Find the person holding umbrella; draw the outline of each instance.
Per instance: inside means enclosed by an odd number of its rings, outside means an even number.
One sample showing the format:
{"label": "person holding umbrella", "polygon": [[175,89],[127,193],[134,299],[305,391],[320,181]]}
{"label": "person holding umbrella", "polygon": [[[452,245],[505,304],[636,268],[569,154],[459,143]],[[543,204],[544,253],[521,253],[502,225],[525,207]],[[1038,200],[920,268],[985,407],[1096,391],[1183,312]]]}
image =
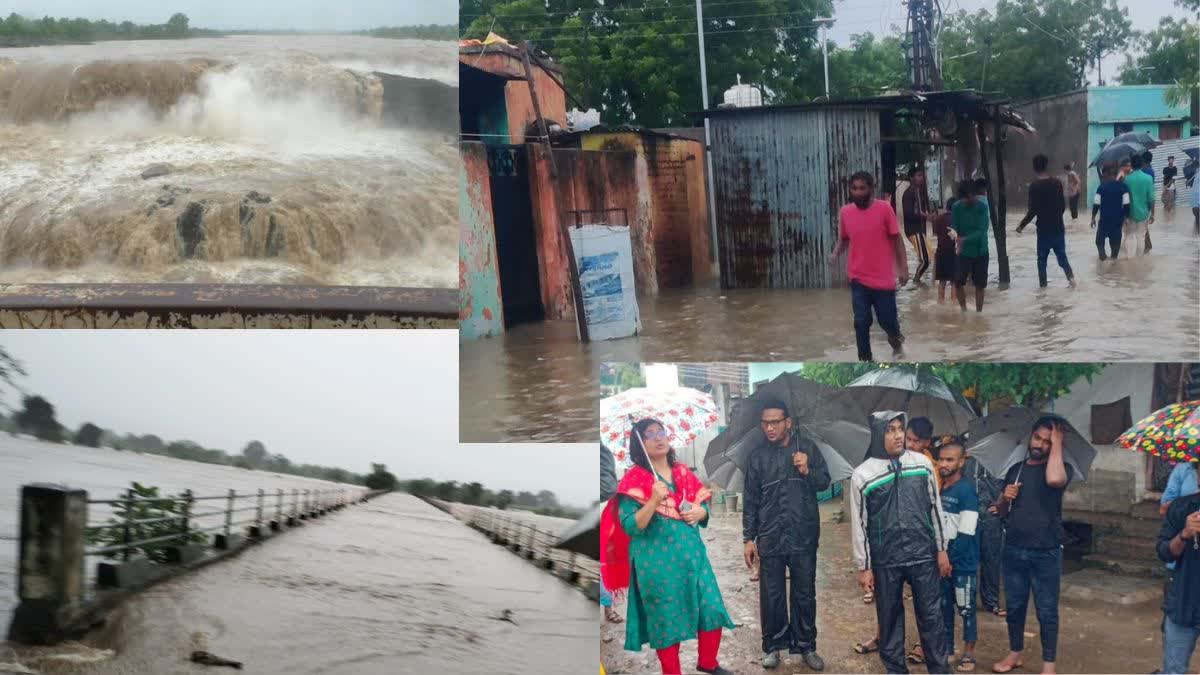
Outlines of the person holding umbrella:
{"label": "person holding umbrella", "polygon": [[947,656],[952,648],[947,643],[942,611],[941,579],[951,574],[943,515],[934,468],[925,456],[905,449],[906,413],[883,411],[872,414],[868,421],[872,435],[865,459],[852,475],[850,493],[850,521],[853,553],[859,572],[859,582],[865,592],[874,592],[879,634],[878,646],[881,659],[888,673],[908,673],[904,649],[904,624],[903,587],[906,581],[912,588],[914,609],[925,660],[929,673],[950,673]]}
{"label": "person holding umbrella", "polygon": [[634,424],[629,440],[630,458],[634,465],[625,473],[600,522],[603,584],[615,593],[628,590],[625,650],[638,651],[647,643],[656,650],[664,675],[681,675],[679,644],[695,636],[699,641],[697,670],[718,675],[733,675],[717,663],[722,628],[735,628],[726,610],[698,528],[707,525],[711,493],[685,464],[676,461],[665,425],[649,417]]}
{"label": "person holding umbrella", "polygon": [[1159,558],[1166,563],[1174,563],[1176,567],[1169,586],[1164,604],[1163,673],[1180,674],[1189,672],[1189,663],[1200,634],[1200,493],[1172,501],[1160,531],[1156,547]]}
{"label": "person holding umbrella", "polygon": [[1134,155],[1131,159],[1132,170],[1125,178],[1124,182],[1130,193],[1130,214],[1124,238],[1127,244],[1133,236],[1132,246],[1136,255],[1145,254],[1149,226],[1154,223],[1155,203],[1153,178],[1141,170],[1145,164],[1142,155]]}
{"label": "person holding umbrella", "polygon": [[[762,626],[763,668],[775,668],[780,664],[779,651],[785,649],[792,654],[799,654],[807,667],[816,671],[824,670],[824,661],[816,652],[816,601],[815,578],[820,529],[820,517],[816,494],[829,488],[831,480],[828,467],[816,444],[794,431],[787,404],[780,400],[767,399],[760,406],[764,442],[751,451],[745,468],[743,522],[744,556],[747,566],[752,568],[758,559]],[[787,578],[789,571],[791,581],[789,594]]]}
{"label": "person holding umbrella", "polygon": [[1056,648],[1058,633],[1058,604],[1062,570],[1061,525],[1062,496],[1071,480],[1063,458],[1065,423],[1059,416],[1040,416],[1033,424],[1029,438],[1025,460],[1012,466],[1006,474],[1004,491],[994,508],[994,514],[1006,518],[1006,539],[1003,557],[1003,571],[1010,653],[992,667],[995,673],[1006,673],[1023,666],[1022,658],[1026,612],[1032,590],[1040,630],[1043,664],[1042,673],[1055,673]]}

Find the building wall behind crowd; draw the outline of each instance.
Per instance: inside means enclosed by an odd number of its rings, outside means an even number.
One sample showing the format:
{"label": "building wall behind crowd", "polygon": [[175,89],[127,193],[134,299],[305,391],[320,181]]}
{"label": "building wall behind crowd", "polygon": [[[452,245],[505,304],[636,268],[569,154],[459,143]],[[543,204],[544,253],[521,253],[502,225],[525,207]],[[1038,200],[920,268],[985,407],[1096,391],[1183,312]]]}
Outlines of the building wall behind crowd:
{"label": "building wall behind crowd", "polygon": [[1074,162],[1078,173],[1083,177],[1089,160],[1087,130],[1087,90],[1079,90],[1059,95],[1041,98],[1015,106],[1015,111],[1030,123],[1036,131],[1031,133],[1009,128],[1005,147],[1006,191],[1010,207],[1025,208],[1028,200],[1028,185],[1035,178],[1031,160],[1038,154],[1048,155],[1052,175],[1061,176],[1065,162]]}

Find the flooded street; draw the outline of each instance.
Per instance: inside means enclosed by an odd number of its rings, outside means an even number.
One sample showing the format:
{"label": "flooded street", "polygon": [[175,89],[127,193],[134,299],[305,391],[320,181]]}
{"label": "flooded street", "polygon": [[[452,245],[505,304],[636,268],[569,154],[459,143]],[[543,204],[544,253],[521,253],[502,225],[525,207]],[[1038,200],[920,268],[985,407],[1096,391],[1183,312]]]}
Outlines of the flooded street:
{"label": "flooded street", "polygon": [[[1116,606],[1065,598],[1061,601],[1057,666],[1063,673],[1146,673],[1156,670],[1162,662],[1159,603],[1155,600],[1135,605]],[[875,607],[864,603],[854,574],[848,523],[838,522],[834,517],[842,508],[837,500],[821,505],[822,527],[816,574],[817,602],[817,651],[825,660],[827,673],[885,673],[878,654],[858,655],[853,650],[854,644],[872,637],[875,625]],[[759,584],[750,581],[742,556],[741,514],[717,514],[702,535],[727,609],[737,628],[723,633],[720,654],[721,665],[743,675],[773,672],[761,669],[761,626],[759,616]],[[601,657],[609,673],[651,675],[660,672],[654,652],[647,647],[640,652],[623,651],[625,625],[603,624],[601,631]],[[991,665],[1006,655],[1008,646],[1005,619],[981,611],[978,615],[977,672],[991,672]],[[1040,650],[1036,617],[1031,606],[1026,620],[1025,673],[1038,673]],[[781,655],[780,673],[808,673],[798,656]],[[683,642],[680,658],[685,669],[696,662],[696,641]],[[906,645],[918,640],[910,601],[906,603]],[[1064,591],[1072,584],[1072,574],[1065,574],[1062,582]],[[910,666],[914,672],[925,672],[925,666]],[[1193,669],[1200,664],[1200,656],[1193,659]],[[961,645],[961,621],[956,631]],[[625,607],[618,604],[618,611],[625,617]]]}
{"label": "flooded street", "polygon": [[99,44],[0,49],[0,282],[180,282],[289,283],[452,287],[455,279],[452,258],[457,238],[457,152],[444,135],[410,125],[407,120],[430,103],[405,94],[403,76],[444,88],[457,86],[451,43],[341,35],[259,36],[109,42]]}
{"label": "flooded street", "polygon": [[[305,673],[342,672],[391,674],[396,672],[543,673],[580,672],[581,665],[595,664],[597,608],[581,592],[500,547],[448,515],[409,495],[392,493],[291,530],[236,557],[154,587],[121,606],[105,627],[78,644],[45,649],[20,647],[15,650],[16,659],[42,673],[200,673],[212,670],[186,661],[196,648],[245,663],[246,673]],[[108,494],[135,476],[173,489],[186,485],[210,494],[232,485],[244,489],[265,484],[258,474],[188,462],[91,449],[66,449],[34,442],[0,440],[1,543],[6,547],[0,562],[6,623],[12,599],[17,486],[30,480],[75,478],[71,483]],[[100,659],[85,665],[43,658],[55,654]],[[0,642],[0,664],[12,657]],[[312,487],[320,482],[299,480],[286,483]],[[516,623],[497,620],[508,609]]]}
{"label": "flooded street", "polygon": [[[856,360],[849,290],[722,290],[714,286],[639,299],[644,333],[635,338],[580,345],[573,320],[516,326],[500,337],[464,342],[460,345],[460,437],[463,442],[594,442],[598,436],[598,369],[601,362],[662,362]],[[898,292],[901,328],[906,337],[906,359],[917,361],[1049,361],[1192,360],[1200,358],[1200,239],[1192,234],[1191,214],[1177,209],[1172,220],[1150,226],[1154,248],[1148,256],[1100,263],[1086,218],[1067,223],[1068,255],[1080,287],[1072,291],[1051,255],[1048,267],[1049,288],[1039,290],[1036,269],[1036,236],[1032,226],[1019,236],[1012,231],[1024,213],[1010,210],[1008,234],[1011,285],[1002,291],[995,287],[998,269],[992,240],[989,286],[984,313],[962,312],[951,299],[939,306],[935,286],[907,287]],[[877,359],[891,355],[883,334],[876,324],[871,334]]]}

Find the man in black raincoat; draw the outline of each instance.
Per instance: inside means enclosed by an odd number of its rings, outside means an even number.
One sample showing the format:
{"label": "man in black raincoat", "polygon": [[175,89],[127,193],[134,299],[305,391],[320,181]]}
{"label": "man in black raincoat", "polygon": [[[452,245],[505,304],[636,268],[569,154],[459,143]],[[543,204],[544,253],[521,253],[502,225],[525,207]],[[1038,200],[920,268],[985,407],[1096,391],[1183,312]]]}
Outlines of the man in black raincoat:
{"label": "man in black raincoat", "polygon": [[864,590],[873,591],[880,634],[878,651],[888,673],[908,673],[905,654],[903,588],[906,582],[912,587],[913,606],[928,673],[950,673],[948,658],[953,648],[947,642],[942,612],[941,579],[951,573],[936,473],[929,459],[922,454],[905,448],[906,414],[884,410],[869,417],[871,441],[866,458],[856,469],[851,479],[850,498],[850,520],[853,554],[859,569],[859,581]]}
{"label": "man in black raincoat", "polygon": [[[743,522],[745,563],[752,568],[756,557],[760,560],[760,603],[763,637],[763,667],[772,668],[779,666],[779,651],[785,649],[792,654],[800,654],[805,664],[813,670],[822,671],[825,663],[816,653],[816,616],[815,573],[820,530],[820,519],[816,495],[830,486],[830,475],[824,457],[814,443],[796,433],[785,402],[774,400],[762,403],[760,421],[766,442],[750,451],[745,470]],[[788,571],[791,579],[790,595],[787,590]]]}

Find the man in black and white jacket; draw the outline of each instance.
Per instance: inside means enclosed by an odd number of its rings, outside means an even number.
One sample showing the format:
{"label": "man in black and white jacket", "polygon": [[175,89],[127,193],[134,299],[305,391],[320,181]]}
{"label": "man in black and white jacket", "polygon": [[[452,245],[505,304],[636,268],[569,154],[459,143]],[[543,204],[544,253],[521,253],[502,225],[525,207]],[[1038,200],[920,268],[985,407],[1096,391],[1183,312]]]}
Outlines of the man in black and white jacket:
{"label": "man in black and white jacket", "polygon": [[908,673],[904,649],[903,585],[906,581],[912,588],[915,615],[925,660],[930,673],[951,673],[946,657],[949,652],[941,607],[941,578],[950,575],[951,567],[947,552],[947,540],[935,469],[925,455],[904,449],[907,418],[904,413],[884,411],[875,413],[869,419],[872,437],[865,461],[854,471],[850,487],[852,548],[859,572],[859,581],[864,590],[873,591],[880,634],[879,647],[881,660],[889,673]]}

